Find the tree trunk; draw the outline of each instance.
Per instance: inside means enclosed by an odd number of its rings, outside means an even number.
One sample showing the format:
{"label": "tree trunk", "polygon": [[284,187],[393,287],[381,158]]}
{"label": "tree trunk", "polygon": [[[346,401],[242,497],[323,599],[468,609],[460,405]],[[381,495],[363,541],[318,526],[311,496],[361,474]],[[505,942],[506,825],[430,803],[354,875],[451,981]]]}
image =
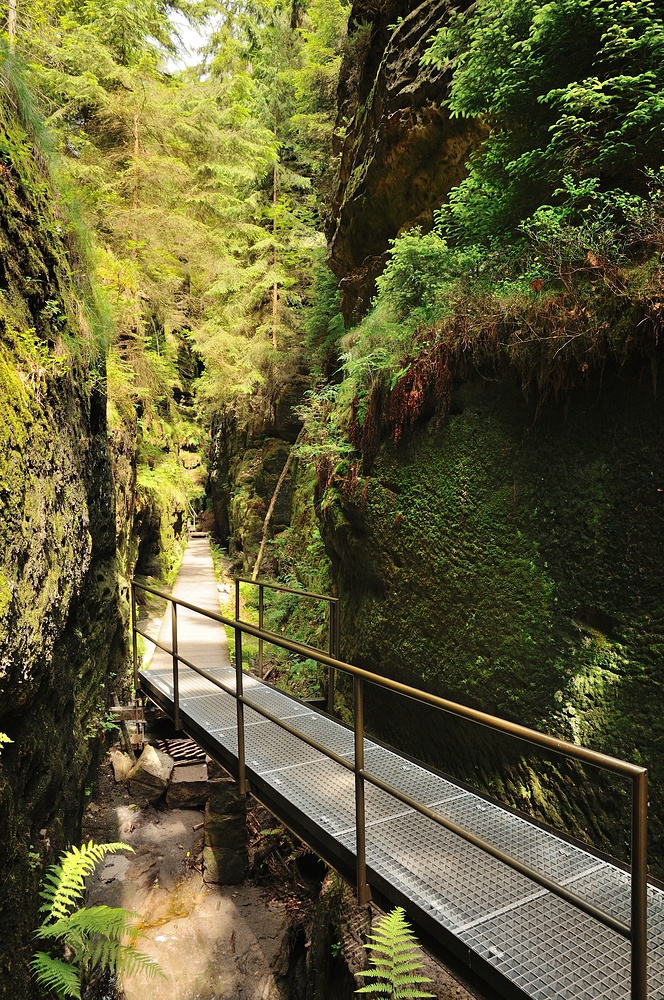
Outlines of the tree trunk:
{"label": "tree trunk", "polygon": [[252,580],[255,581],[258,577],[259,572],[267,540],[270,525],[277,499],[293,460],[295,453],[295,445],[293,445],[290,450],[283,469],[276,484],[275,489],[266,514],[263,526],[261,543],[254,567],[252,573]]}
{"label": "tree trunk", "polygon": [[9,42],[9,48],[10,52],[14,52],[15,48],[17,28],[17,0],[9,0],[8,7],[8,13],[7,26]]}
{"label": "tree trunk", "polygon": [[133,135],[134,141],[133,150],[134,168],[132,206],[133,219],[132,217],[133,231],[132,236],[134,245],[133,250],[134,257],[137,253],[138,236],[137,217],[139,205],[139,196],[140,178],[139,167],[140,145],[140,122],[138,112],[134,112]]}
{"label": "tree trunk", "polygon": [[274,272],[272,296],[272,342],[275,352],[278,348],[277,333],[277,320],[278,286],[277,275],[278,255],[276,239],[277,229],[277,200],[278,196],[277,177],[277,164],[275,163],[273,175],[273,196],[272,200],[273,208],[273,268]]}

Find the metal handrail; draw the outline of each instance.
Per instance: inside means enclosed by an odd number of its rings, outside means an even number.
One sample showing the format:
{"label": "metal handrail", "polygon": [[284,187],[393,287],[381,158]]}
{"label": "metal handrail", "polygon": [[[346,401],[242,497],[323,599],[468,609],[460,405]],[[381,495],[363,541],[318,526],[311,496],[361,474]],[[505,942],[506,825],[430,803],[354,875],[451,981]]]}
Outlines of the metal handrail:
{"label": "metal handrail", "polygon": [[[174,684],[174,722],[179,728],[178,663],[182,662],[215,685],[236,698],[238,726],[238,778],[242,794],[247,790],[244,745],[244,706],[250,708],[355,774],[357,891],[359,903],[366,904],[371,897],[367,880],[364,782],[368,781],[588,914],[631,942],[631,1000],[647,1000],[647,819],[648,797],[647,769],[642,767],[462,705],[344,662],[337,657],[236,619],[232,620],[132,580],[132,625],[135,683],[138,687],[137,635],[141,635],[173,656]],[[420,803],[364,769],[364,682],[369,683],[529,743],[631,779],[632,786],[631,821],[631,919],[628,925],[591,903]],[[353,677],[354,725],[354,760],[353,764],[271,714],[244,695],[242,673],[242,633],[310,658]],[[235,630],[236,687],[234,691],[180,655],[177,649],[176,604]],[[136,588],[172,602],[174,646],[168,649],[138,629],[136,610]]]}
{"label": "metal handrail", "polygon": [[[237,621],[241,621],[240,616],[240,583],[250,584],[259,587],[259,629],[264,630],[264,590],[267,589],[290,594],[302,598],[326,602],[329,608],[328,617],[328,643],[329,655],[340,660],[340,612],[339,599],[331,596],[305,591],[264,580],[256,580],[246,577],[235,577],[235,616]],[[328,665],[327,692],[327,710],[330,714],[334,714],[335,672],[335,667]],[[263,660],[263,639],[259,637],[258,644],[258,675],[262,680],[264,675]],[[321,652],[318,647],[307,647]]]}

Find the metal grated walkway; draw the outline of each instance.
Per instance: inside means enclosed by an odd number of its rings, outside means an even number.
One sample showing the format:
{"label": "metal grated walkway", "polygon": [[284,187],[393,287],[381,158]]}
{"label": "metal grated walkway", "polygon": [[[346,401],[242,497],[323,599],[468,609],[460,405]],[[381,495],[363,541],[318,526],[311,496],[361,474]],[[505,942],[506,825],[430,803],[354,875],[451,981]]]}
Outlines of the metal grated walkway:
{"label": "metal grated walkway", "polygon": [[[412,920],[476,968],[506,995],[528,996],[540,1000],[625,1000],[630,996],[630,944],[615,932],[373,785],[366,785],[367,862],[369,882],[394,903],[404,906]],[[623,870],[375,743],[365,739],[366,767],[380,778],[581,895],[625,922],[630,917],[630,877]],[[246,706],[245,719],[247,776],[259,797],[341,873],[354,872],[355,806],[353,774]],[[237,761],[236,700],[182,664],[178,675],[182,727],[233,772]],[[351,762],[354,754],[353,733],[342,724],[246,674],[243,681],[245,697]],[[664,998],[664,890],[649,886],[649,998]],[[141,688],[168,713],[173,711],[172,669],[159,667],[140,672]],[[230,689],[235,690],[235,670],[229,667],[206,668]]]}

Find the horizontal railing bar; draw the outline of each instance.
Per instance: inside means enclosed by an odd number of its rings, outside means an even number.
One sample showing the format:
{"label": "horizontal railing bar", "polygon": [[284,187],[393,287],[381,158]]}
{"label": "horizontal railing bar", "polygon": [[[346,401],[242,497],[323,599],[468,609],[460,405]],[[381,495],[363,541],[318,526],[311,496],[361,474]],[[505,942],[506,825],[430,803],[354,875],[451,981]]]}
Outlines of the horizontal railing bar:
{"label": "horizontal railing bar", "polygon": [[362,769],[361,774],[364,779],[444,827],[556,895],[577,907],[627,939],[631,939],[631,927],[585,900],[581,897],[536,871],[495,846],[461,827],[367,771]]}
{"label": "horizontal railing bar", "polygon": [[136,628],[135,631],[137,635],[139,635],[153,644],[158,648],[167,653],[172,655],[172,649],[169,648],[160,643],[158,640],[151,637],[147,634],[143,632]]}
{"label": "horizontal railing bar", "polygon": [[[338,755],[333,751],[297,730],[259,706],[243,695],[240,700],[247,706],[262,716],[276,724],[299,739],[350,771],[354,770],[353,765],[344,758]],[[237,698],[236,690],[227,686],[217,678],[179,654],[177,656],[178,662],[184,664],[234,698]],[[173,656],[172,650],[160,644],[159,648]],[[139,635],[145,635],[137,630]]]}
{"label": "horizontal railing bar", "polygon": [[332,657],[317,649],[290,640],[247,623],[239,623],[152,588],[136,583],[138,588],[176,603],[186,608],[232,628],[238,627],[245,633],[342,671],[352,676],[356,676],[376,685],[422,703],[429,704],[453,715],[468,719],[490,729],[505,733],[521,740],[579,760],[597,767],[630,777],[646,773],[648,769],[528,728],[469,707],[461,705],[386,677],[381,676]]}
{"label": "horizontal railing bar", "polygon": [[235,577],[236,582],[246,583],[307,598],[326,601],[331,604],[335,604],[339,603],[339,598],[329,596],[301,590],[262,580],[253,580],[249,578],[239,577]]}
{"label": "horizontal railing bar", "polygon": [[350,771],[354,770],[354,765],[333,751],[304,734],[272,714],[248,700],[245,695],[241,699],[246,706],[251,708],[264,717],[307,744],[322,753],[327,757]]}

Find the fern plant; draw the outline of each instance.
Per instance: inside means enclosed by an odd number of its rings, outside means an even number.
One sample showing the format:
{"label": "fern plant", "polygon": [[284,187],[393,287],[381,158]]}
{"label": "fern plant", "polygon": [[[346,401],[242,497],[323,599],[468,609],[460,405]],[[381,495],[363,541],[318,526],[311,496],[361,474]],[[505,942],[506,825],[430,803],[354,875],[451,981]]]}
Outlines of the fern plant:
{"label": "fern plant", "polygon": [[59,862],[46,873],[40,895],[43,901],[40,912],[46,915],[36,934],[37,939],[51,942],[51,947],[59,949],[61,958],[40,950],[31,959],[32,972],[38,984],[55,994],[59,1000],[70,998],[81,1000],[82,985],[93,970],[106,970],[114,974],[123,971],[130,975],[141,972],[149,976],[162,974],[157,962],[134,949],[133,945],[139,933],[136,925],[141,916],[124,909],[105,906],[77,907],[86,892],[85,881],[107,854],[134,849],[123,843],[95,844],[91,841],[80,848],[73,847],[62,855]]}
{"label": "fern plant", "polygon": [[359,977],[372,977],[374,981],[359,988],[356,993],[372,994],[375,1000],[403,1000],[413,998],[429,998],[435,996],[420,989],[421,984],[431,982],[422,973],[417,941],[405,918],[405,911],[399,907],[380,918],[376,926],[376,933],[369,935],[370,943],[363,946],[372,952],[370,969],[356,973]]}

